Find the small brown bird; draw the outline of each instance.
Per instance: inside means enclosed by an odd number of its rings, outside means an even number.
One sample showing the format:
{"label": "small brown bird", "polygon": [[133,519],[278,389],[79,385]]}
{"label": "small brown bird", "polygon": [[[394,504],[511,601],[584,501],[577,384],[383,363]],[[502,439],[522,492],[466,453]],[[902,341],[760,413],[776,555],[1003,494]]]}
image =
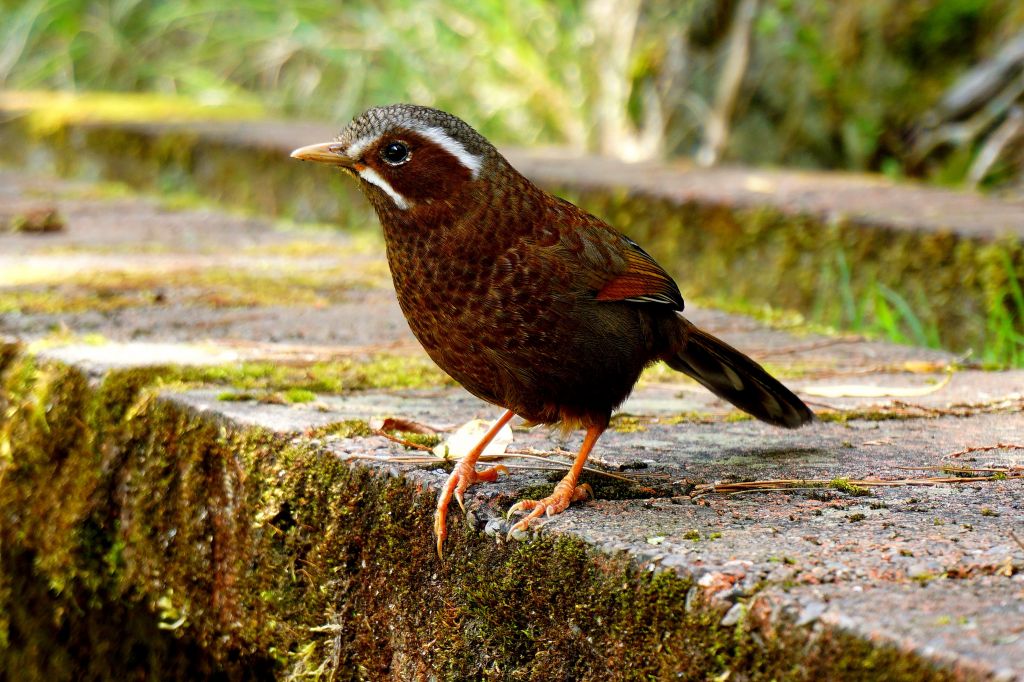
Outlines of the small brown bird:
{"label": "small brown bird", "polygon": [[530,512],[513,527],[523,529],[542,514],[555,515],[588,495],[589,486],[577,484],[587,456],[609,423],[611,412],[627,398],[644,367],[660,360],[693,378],[715,394],[762,421],[792,429],[814,419],[804,403],[750,358],[691,324],[682,315],[684,301],[673,279],[637,244],[598,218],[538,188],[513,168],[489,142],[459,118],[438,110],[405,103],[370,109],[355,119],[335,141],[303,147],[291,153],[295,158],[334,165],[357,178],[383,225],[389,263],[399,303],[417,339],[440,367],[474,395],[506,410],[475,448],[455,466],[439,498],[434,522],[439,554],[447,533],[445,517],[453,493],[461,506],[466,488],[477,481],[494,481],[505,468],[498,465],[479,472],[474,467],[484,448],[515,414],[532,423],[587,429],[585,439],[569,472],[545,499],[519,501],[508,513]]}

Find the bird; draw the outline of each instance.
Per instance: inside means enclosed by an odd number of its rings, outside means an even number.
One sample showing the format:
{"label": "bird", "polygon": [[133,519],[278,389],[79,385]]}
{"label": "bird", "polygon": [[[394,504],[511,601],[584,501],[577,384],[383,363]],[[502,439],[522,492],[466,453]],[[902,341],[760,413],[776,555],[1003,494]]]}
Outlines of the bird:
{"label": "bird", "polygon": [[473,483],[493,482],[508,469],[500,465],[477,471],[476,464],[485,447],[515,415],[532,425],[553,425],[566,431],[584,430],[584,438],[569,471],[546,498],[518,500],[507,514],[525,514],[508,533],[527,530],[541,515],[553,516],[593,494],[579,479],[588,456],[645,368],[660,360],[757,419],[780,427],[795,428],[813,421],[813,412],[793,393],[752,359],[684,318],[684,300],[674,279],[637,243],[597,217],[537,186],[514,168],[490,142],[460,118],[440,110],[410,103],[373,107],[354,118],[335,140],[301,147],[290,153],[293,158],[330,165],[356,178],[381,222],[389,265],[399,304],[415,336],[435,364],[473,395],[504,410],[475,447],[455,465],[439,495],[433,519],[437,553],[441,555],[447,532],[448,509],[453,495],[464,511],[464,493]]}

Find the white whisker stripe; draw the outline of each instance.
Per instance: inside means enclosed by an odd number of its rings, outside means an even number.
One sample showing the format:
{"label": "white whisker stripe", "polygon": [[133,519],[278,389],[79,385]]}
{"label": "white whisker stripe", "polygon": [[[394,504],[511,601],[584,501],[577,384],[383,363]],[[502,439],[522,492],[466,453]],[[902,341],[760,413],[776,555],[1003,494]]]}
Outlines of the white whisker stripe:
{"label": "white whisker stripe", "polygon": [[409,208],[409,203],[407,199],[400,194],[375,170],[366,166],[356,169],[362,179],[382,189],[394,202],[399,209],[405,210]]}

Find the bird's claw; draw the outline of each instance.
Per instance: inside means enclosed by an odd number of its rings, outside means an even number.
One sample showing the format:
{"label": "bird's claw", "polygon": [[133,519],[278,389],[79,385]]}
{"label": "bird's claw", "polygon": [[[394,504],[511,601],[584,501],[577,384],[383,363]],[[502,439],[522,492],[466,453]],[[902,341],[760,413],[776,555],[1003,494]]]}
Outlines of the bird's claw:
{"label": "bird's claw", "polygon": [[434,532],[437,539],[436,545],[438,556],[442,556],[443,544],[447,536],[447,519],[448,507],[453,496],[454,496],[464,514],[465,512],[464,494],[470,485],[479,482],[493,482],[497,480],[499,474],[503,473],[507,475],[509,471],[504,465],[497,465],[478,472],[473,465],[466,464],[465,460],[461,460],[452,471],[439,496],[434,518]]}
{"label": "bird's claw", "polygon": [[584,500],[593,496],[592,488],[586,483],[576,486],[564,485],[560,482],[551,495],[540,500],[521,500],[512,506],[507,513],[506,518],[511,519],[512,515],[527,512],[527,516],[513,525],[508,532],[507,539],[513,539],[513,533],[526,531],[532,522],[542,516],[552,517],[562,512],[573,502]]}

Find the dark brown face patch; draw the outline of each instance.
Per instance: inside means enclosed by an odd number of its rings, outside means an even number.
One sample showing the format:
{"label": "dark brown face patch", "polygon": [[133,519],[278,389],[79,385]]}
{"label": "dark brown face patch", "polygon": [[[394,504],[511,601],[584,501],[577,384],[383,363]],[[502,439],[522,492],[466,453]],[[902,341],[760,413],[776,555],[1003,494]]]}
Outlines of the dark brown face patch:
{"label": "dark brown face patch", "polygon": [[[444,200],[456,194],[463,184],[472,180],[472,173],[460,160],[435,142],[413,131],[395,130],[383,136],[366,149],[362,155],[361,163],[377,172],[394,190],[411,204]],[[382,151],[396,141],[408,147],[410,153],[409,160],[399,165],[389,164],[381,155]]]}

